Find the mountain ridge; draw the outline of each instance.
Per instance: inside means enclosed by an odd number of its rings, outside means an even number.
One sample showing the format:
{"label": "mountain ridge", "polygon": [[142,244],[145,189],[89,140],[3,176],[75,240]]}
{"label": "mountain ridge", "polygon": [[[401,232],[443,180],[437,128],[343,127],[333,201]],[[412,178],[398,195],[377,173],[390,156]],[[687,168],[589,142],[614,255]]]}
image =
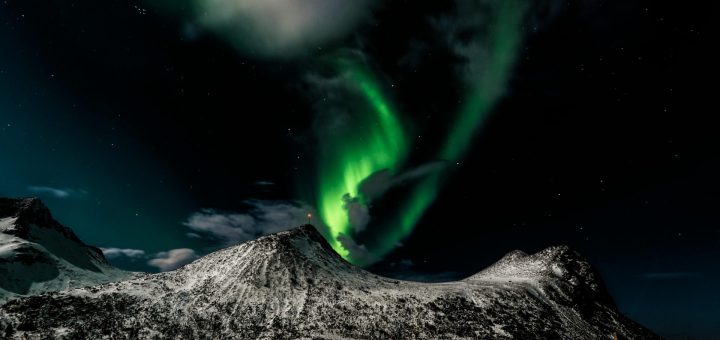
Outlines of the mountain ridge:
{"label": "mountain ridge", "polygon": [[354,266],[340,257],[314,227],[305,225],[295,229],[270,235],[212,253],[174,271],[156,274],[138,274],[127,280],[12,300],[0,307],[0,334],[17,338],[96,338],[108,335],[125,338],[215,338],[240,339],[271,338],[394,338],[511,339],[553,338],[576,339],[618,338],[648,339],[657,337],[646,329],[621,315],[604,297],[607,293],[589,263],[567,247],[552,247],[532,255],[513,251],[492,266],[463,280],[443,283],[424,283],[386,278]]}

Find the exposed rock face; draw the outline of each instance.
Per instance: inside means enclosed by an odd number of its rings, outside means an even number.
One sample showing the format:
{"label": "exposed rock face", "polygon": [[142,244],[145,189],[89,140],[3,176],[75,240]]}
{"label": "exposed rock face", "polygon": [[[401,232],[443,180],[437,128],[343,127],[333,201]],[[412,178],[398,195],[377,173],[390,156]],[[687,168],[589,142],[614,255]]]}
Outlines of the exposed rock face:
{"label": "exposed rock face", "polygon": [[303,226],[296,229],[268,236],[210,254],[176,271],[157,274],[141,274],[125,281],[13,300],[0,307],[0,336],[23,338],[65,337],[70,338],[223,338],[238,339],[325,338],[329,339],[354,338],[410,339],[414,338],[521,339],[612,339],[615,334],[620,338],[640,339],[657,338],[652,333],[618,313],[595,272],[580,256],[564,247],[554,247],[531,256],[517,252],[511,253],[495,265],[462,281],[443,283],[424,283],[401,281],[378,276],[351,265],[338,256],[313,226]]}
{"label": "exposed rock face", "polygon": [[0,303],[11,298],[92,285],[120,280],[129,277],[130,273],[124,272],[109,265],[99,249],[85,244],[76,236],[72,230],[63,226],[52,218],[49,210],[40,200],[32,198],[24,199],[14,199],[0,198]]}

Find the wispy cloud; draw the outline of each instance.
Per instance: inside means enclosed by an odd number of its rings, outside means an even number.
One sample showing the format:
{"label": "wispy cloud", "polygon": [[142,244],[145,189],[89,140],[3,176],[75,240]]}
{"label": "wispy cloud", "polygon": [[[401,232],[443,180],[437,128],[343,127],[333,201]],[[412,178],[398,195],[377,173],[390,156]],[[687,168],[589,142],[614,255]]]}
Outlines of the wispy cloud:
{"label": "wispy cloud", "polygon": [[262,236],[294,228],[308,222],[307,213],[312,213],[312,209],[305,205],[297,203],[281,201],[248,201],[249,208],[247,212],[240,213],[236,212],[222,212],[212,209],[204,209],[191,215],[183,224],[193,231],[192,238],[199,234],[221,240],[226,245],[232,245],[255,239]]}
{"label": "wispy cloud", "polygon": [[197,21],[200,26],[214,31],[227,39],[239,49],[257,55],[286,58],[286,57],[307,52],[329,41],[341,38],[352,31],[353,27],[368,17],[373,0],[336,1],[332,0],[307,0],[303,1],[287,0],[216,0],[200,2]]}
{"label": "wispy cloud", "polygon": [[447,166],[447,162],[438,161],[424,164],[408,170],[402,173],[394,175],[388,170],[382,170],[374,173],[361,182],[358,189],[362,197],[352,197],[347,194],[343,197],[344,205],[348,212],[348,217],[351,225],[356,233],[363,232],[371,219],[369,207],[365,202],[370,202],[380,197],[393,187],[400,185],[406,182],[416,180],[432,173],[438,172]]}
{"label": "wispy cloud", "polygon": [[110,259],[122,257],[135,258],[141,258],[146,255],[144,250],[137,249],[123,248],[117,248],[111,247],[109,248],[100,248],[103,253],[106,257]]}
{"label": "wispy cloud", "polygon": [[82,197],[88,194],[88,192],[84,190],[80,189],[58,188],[55,188],[47,186],[27,186],[26,190],[35,194],[44,195],[48,195],[52,196],[56,198],[75,198]]}
{"label": "wispy cloud", "polygon": [[181,248],[177,249],[173,249],[166,252],[160,252],[154,255],[156,257],[148,261],[148,265],[159,268],[162,271],[170,271],[181,267],[193,261],[199,257],[193,249],[185,248]]}

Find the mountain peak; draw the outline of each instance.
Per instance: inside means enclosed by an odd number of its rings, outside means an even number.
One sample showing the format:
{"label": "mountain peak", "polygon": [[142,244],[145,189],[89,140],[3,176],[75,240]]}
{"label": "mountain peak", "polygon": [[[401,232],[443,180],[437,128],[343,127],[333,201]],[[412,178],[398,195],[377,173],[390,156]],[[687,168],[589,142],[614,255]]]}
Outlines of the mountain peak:
{"label": "mountain peak", "polygon": [[307,251],[308,249],[297,242],[304,242],[308,245],[312,245],[312,250],[316,252],[321,252],[325,255],[328,255],[339,259],[344,262],[344,261],[332,248],[325,238],[316,227],[310,224],[305,224],[296,228],[270,235],[270,239],[275,238],[284,239],[292,243],[296,246],[300,245],[301,250]]}
{"label": "mountain peak", "polygon": [[614,303],[603,283],[598,273],[588,260],[567,246],[562,245],[549,247],[534,254],[528,255],[521,251],[517,250],[510,252],[499,261],[487,268],[464,280],[472,282],[521,282],[539,287],[548,294],[554,295],[556,301],[572,304],[585,304],[591,301],[601,302],[608,307],[615,308]]}
{"label": "mountain peak", "polygon": [[502,262],[506,262],[510,263],[518,261],[528,256],[528,254],[520,250],[513,250],[502,257],[497,263]]}
{"label": "mountain peak", "polygon": [[189,287],[197,287],[211,282],[220,286],[235,286],[239,284],[246,284],[256,287],[289,287],[306,286],[311,282],[317,283],[323,281],[331,285],[337,277],[351,275],[366,275],[375,276],[347,262],[331,248],[329,244],[314,226],[307,224],[293,229],[272,234],[209,254],[175,271],[161,274],[172,277],[172,281],[182,282]]}
{"label": "mountain peak", "polygon": [[72,242],[85,245],[71,229],[64,226],[54,219],[48,207],[39,199],[33,197],[28,198],[0,198],[0,219],[14,219],[12,223],[5,223],[9,225],[4,228],[0,232],[18,237],[23,239],[30,240],[37,238],[42,234],[47,233],[48,229],[59,233]]}
{"label": "mountain peak", "polygon": [[511,276],[531,278],[544,276],[548,274],[560,276],[561,267],[578,265],[583,268],[590,266],[588,261],[567,246],[552,246],[531,255],[519,250],[515,250],[508,253],[495,263],[489,267],[472,276],[478,278],[495,276],[500,277]]}
{"label": "mountain peak", "polygon": [[9,212],[15,211],[17,213],[28,210],[48,210],[44,203],[40,199],[36,197],[16,198],[0,198],[0,214],[6,214]]}
{"label": "mountain peak", "polygon": [[16,217],[19,219],[23,219],[33,223],[39,222],[41,223],[46,222],[52,219],[50,211],[40,199],[35,197],[30,197],[28,198],[0,198],[0,218],[9,217]]}
{"label": "mountain peak", "polygon": [[73,231],[54,220],[47,206],[38,198],[22,198],[18,199],[0,198],[0,302],[8,298],[76,287],[111,281],[129,276],[127,273],[110,266],[100,250],[82,242]]}
{"label": "mountain peak", "polygon": [[323,243],[328,243],[325,239],[317,229],[316,227],[311,224],[305,224],[295,228],[275,234],[273,234],[279,237],[296,238],[304,238],[315,241]]}

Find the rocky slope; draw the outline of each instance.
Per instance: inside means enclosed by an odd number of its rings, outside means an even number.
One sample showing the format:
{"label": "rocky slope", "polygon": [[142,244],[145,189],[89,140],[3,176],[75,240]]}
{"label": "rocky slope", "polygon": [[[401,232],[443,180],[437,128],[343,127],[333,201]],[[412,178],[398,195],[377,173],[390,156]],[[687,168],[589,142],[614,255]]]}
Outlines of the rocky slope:
{"label": "rocky slope", "polygon": [[0,303],[13,298],[104,283],[115,281],[127,278],[130,274],[110,266],[99,249],[86,245],[70,230],[53,219],[47,207],[39,199],[14,199],[0,198]]}
{"label": "rocky slope", "polygon": [[511,253],[492,267],[462,281],[443,283],[423,283],[400,281],[371,274],[346,262],[336,254],[312,225],[293,229],[210,254],[176,271],[157,274],[142,274],[125,281],[13,300],[0,307],[0,336],[23,338],[174,338],[197,339],[204,338],[253,339],[312,338],[335,339],[359,338],[398,339],[418,338],[479,339],[610,339],[614,338],[643,339],[657,338],[653,334],[618,313],[594,270],[577,254],[564,247],[550,248],[531,256],[518,252]]}

